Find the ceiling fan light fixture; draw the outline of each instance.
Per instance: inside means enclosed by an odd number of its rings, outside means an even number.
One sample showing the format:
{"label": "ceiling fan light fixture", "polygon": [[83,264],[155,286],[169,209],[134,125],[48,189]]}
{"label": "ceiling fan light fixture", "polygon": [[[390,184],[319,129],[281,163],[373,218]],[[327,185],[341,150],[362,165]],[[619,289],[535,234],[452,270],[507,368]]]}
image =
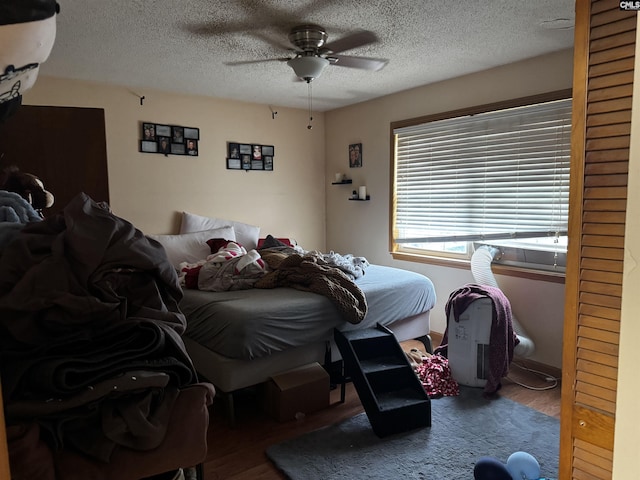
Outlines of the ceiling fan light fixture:
{"label": "ceiling fan light fixture", "polygon": [[310,83],[314,79],[319,77],[325,68],[330,64],[329,60],[322,57],[314,56],[299,56],[288,61],[287,63],[294,71],[297,76]]}

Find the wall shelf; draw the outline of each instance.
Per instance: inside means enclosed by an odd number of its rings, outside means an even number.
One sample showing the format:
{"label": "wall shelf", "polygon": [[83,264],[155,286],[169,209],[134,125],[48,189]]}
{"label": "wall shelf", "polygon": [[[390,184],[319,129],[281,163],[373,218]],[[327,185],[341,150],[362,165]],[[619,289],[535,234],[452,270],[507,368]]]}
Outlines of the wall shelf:
{"label": "wall shelf", "polygon": [[332,182],[332,185],[341,185],[352,184],[352,179],[348,179],[338,182]]}
{"label": "wall shelf", "polygon": [[354,198],[349,198],[350,201],[368,201],[370,200],[370,196],[368,195],[367,194],[366,199]]}

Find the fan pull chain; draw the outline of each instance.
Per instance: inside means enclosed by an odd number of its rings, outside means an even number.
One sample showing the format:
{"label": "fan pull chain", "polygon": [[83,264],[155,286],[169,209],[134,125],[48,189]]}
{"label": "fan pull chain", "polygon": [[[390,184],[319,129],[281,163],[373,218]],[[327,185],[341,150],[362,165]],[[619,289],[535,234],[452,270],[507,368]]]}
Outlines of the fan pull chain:
{"label": "fan pull chain", "polygon": [[312,82],[308,81],[308,99],[309,119],[309,123],[307,127],[310,131],[313,128],[311,123],[313,119],[312,114],[312,88],[311,83]]}

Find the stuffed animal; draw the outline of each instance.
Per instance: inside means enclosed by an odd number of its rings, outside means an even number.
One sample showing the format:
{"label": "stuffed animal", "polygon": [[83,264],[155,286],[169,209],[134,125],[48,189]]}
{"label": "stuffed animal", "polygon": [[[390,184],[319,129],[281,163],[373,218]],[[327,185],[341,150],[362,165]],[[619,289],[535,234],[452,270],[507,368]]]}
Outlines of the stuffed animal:
{"label": "stuffed animal", "polygon": [[43,182],[35,175],[28,173],[22,172],[15,166],[11,166],[4,169],[0,174],[0,190],[4,190],[16,193],[32,205],[35,210],[42,215],[42,209],[49,208],[54,204],[54,196],[44,188]]}
{"label": "stuffed animal", "polygon": [[501,463],[498,459],[491,457],[483,457],[478,460],[474,467],[474,480],[552,480],[554,479],[539,476],[541,473],[540,466],[536,458],[527,452],[519,451],[510,455],[506,464]]}

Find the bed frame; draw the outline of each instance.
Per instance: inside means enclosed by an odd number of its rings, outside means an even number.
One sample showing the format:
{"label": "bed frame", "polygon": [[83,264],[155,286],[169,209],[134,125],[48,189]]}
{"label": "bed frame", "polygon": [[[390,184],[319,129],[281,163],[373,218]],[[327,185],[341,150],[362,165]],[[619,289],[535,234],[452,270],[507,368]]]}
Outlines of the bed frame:
{"label": "bed frame", "polygon": [[[316,362],[328,368],[336,362],[341,362],[341,356],[332,338],[302,347],[292,348],[263,357],[251,360],[231,359],[212,351],[186,336],[183,336],[184,343],[198,373],[208,381],[214,384],[218,395],[224,399],[229,420],[235,422],[234,392],[268,381],[271,376],[296,367]],[[428,352],[432,352],[430,333],[430,311],[396,321],[388,326],[400,342],[413,339],[421,341]],[[342,401],[344,401],[344,381],[343,384]]]}

